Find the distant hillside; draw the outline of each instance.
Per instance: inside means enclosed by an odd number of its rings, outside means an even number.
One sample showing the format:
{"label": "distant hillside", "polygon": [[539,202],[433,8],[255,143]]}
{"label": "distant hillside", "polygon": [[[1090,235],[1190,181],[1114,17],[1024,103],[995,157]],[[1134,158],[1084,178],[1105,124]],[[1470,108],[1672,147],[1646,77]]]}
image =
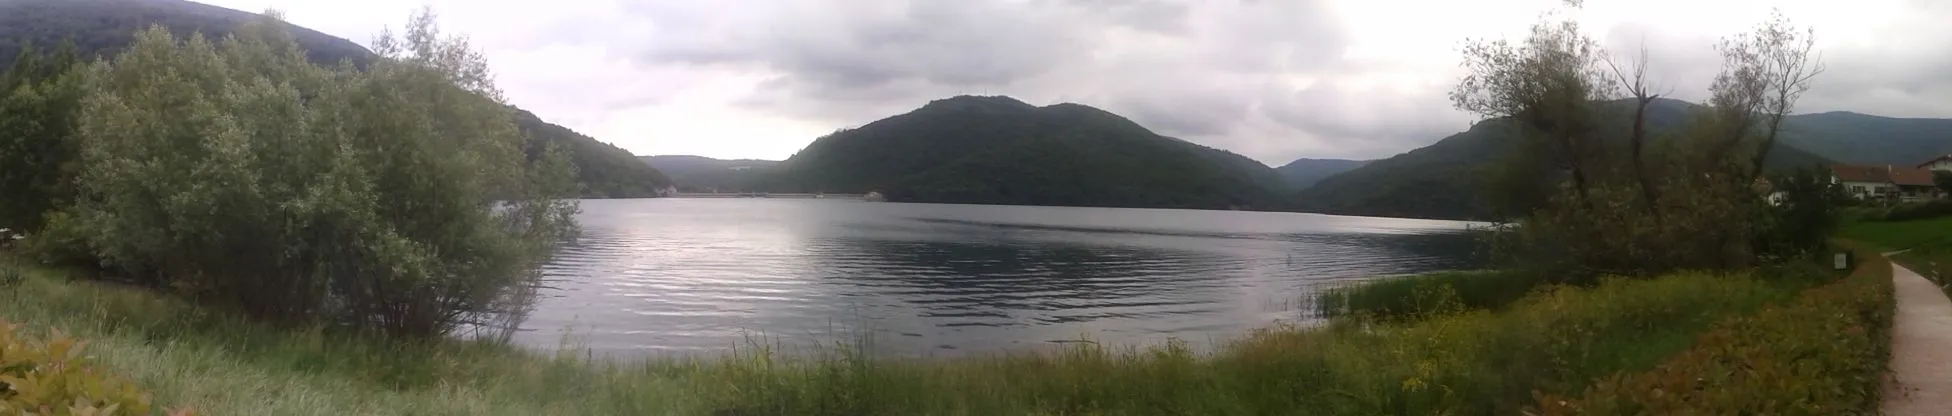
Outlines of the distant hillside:
{"label": "distant hillside", "polygon": [[1223,209],[1271,206],[1278,202],[1274,189],[1280,186],[1280,176],[1263,164],[1241,156],[1154,133],[1125,118],[1092,107],[1070,103],[1038,107],[1007,97],[960,96],[931,102],[922,108],[818,139],[784,163],[766,183],[771,189],[800,192],[856,193],[878,191],[897,201],[961,203]]}
{"label": "distant hillside", "polygon": [[[257,18],[256,14],[181,0],[0,0],[0,68],[11,67],[23,42],[49,47],[71,39],[81,54],[106,57],[129,45],[135,31],[158,23],[181,35],[196,32],[212,37],[224,36],[244,22]],[[569,150],[586,197],[643,197],[656,195],[656,190],[671,184],[663,174],[637,160],[631,153],[543,120],[531,113],[517,109],[517,124],[534,140],[547,140]],[[357,43],[287,23],[287,27],[314,62],[331,65],[346,60],[358,63],[370,62],[374,54]]]}
{"label": "distant hillside", "polygon": [[1805,149],[1843,163],[1862,164],[1890,164],[1912,166],[1939,155],[1952,154],[1952,119],[1906,118],[1893,118],[1847,112],[1829,112],[1791,116],[1786,121],[1787,128],[1782,140],[1796,147]]}
{"label": "distant hillside", "polygon": [[1282,177],[1289,188],[1297,190],[1305,189],[1325,178],[1360,167],[1371,161],[1365,161],[1338,159],[1320,159],[1300,158],[1275,169]]}
{"label": "distant hillside", "polygon": [[739,192],[760,191],[754,186],[762,176],[771,172],[781,161],[747,159],[725,160],[689,155],[660,155],[656,156],[639,156],[639,159],[663,172],[671,178],[681,192]]}
{"label": "distant hillside", "polygon": [[[1454,219],[1489,219],[1492,215],[1479,198],[1481,168],[1507,154],[1517,141],[1512,135],[1514,130],[1503,119],[1480,122],[1468,130],[1445,138],[1431,145],[1368,164],[1324,179],[1298,194],[1294,204],[1306,211],[1350,215]],[[1675,100],[1662,100],[1650,107],[1649,124],[1656,133],[1679,127],[1688,120],[1693,104]],[[1824,163],[1828,160],[1784,143],[1778,143],[1765,164],[1773,168],[1809,166]]]}

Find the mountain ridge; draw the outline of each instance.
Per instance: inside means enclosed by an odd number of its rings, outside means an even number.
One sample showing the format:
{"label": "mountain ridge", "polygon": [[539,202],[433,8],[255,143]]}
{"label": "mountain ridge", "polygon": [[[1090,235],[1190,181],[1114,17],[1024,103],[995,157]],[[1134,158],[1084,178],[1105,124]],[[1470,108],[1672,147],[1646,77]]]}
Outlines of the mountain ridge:
{"label": "mountain ridge", "polygon": [[963,95],[933,100],[919,108],[816,139],[785,162],[769,184],[777,191],[855,193],[880,192],[897,201],[1005,204],[1229,209],[1236,208],[1272,208],[1279,198],[1271,187],[1280,177],[1263,163],[1229,152],[1158,134],[1125,117],[1083,104],[1065,102],[1036,107],[1012,97]]}

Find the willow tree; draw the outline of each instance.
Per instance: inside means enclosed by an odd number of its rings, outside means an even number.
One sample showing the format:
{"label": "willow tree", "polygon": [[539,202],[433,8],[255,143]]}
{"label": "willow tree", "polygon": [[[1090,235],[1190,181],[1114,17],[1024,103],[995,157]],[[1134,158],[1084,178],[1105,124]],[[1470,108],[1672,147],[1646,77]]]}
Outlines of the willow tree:
{"label": "willow tree", "polygon": [[546,259],[574,230],[573,173],[559,152],[529,152],[480,55],[461,38],[441,36],[431,12],[415,14],[402,38],[384,34],[376,43],[379,57],[362,69],[345,62],[329,67],[313,65],[274,14],[216,42],[196,34],[181,39],[159,27],[142,31],[127,50],[87,72],[92,92],[84,101],[79,132],[84,167],[78,180],[82,201],[74,207],[75,222],[106,264],[169,284],[209,302],[238,307],[262,318],[294,323],[329,322],[401,335],[427,336],[446,333],[463,324],[507,315],[524,307]]}

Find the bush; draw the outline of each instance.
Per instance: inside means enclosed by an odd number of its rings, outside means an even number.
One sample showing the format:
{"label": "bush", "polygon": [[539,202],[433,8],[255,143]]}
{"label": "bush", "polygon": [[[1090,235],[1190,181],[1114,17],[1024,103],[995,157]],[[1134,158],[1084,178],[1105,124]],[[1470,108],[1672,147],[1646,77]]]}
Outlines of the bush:
{"label": "bush", "polygon": [[12,414],[68,415],[149,414],[151,397],[131,383],[103,373],[81,353],[86,343],[69,337],[57,330],[44,342],[27,338],[20,333],[20,326],[0,320],[0,413]]}
{"label": "bush", "polygon": [[1537,405],[1543,414],[1875,414],[1879,406],[1883,376],[1890,350],[1889,332],[1894,312],[1889,263],[1870,250],[1858,249],[1854,252],[1864,262],[1846,279],[1807,291],[1789,305],[1768,308],[1757,314],[1728,321],[1701,335],[1694,347],[1650,371],[1616,375],[1600,380],[1575,399],[1540,393]]}
{"label": "bush", "polygon": [[52,265],[86,267],[99,267],[93,251],[88,247],[84,230],[80,229],[69,212],[57,211],[47,214],[41,232],[20,241],[16,249],[21,258],[44,265]]}
{"label": "bush", "polygon": [[1445,272],[1379,279],[1330,289],[1316,297],[1315,311],[1319,316],[1328,317],[1354,316],[1390,320],[1413,319],[1451,312],[1457,308],[1472,309],[1490,309],[1503,307],[1517,301],[1543,282],[1539,275],[1522,271],[1500,270],[1499,271]]}
{"label": "bush", "polygon": [[574,175],[559,151],[527,147],[481,58],[464,41],[441,37],[429,14],[416,15],[402,40],[385,36],[374,43],[381,57],[362,71],[345,64],[332,70],[311,64],[295,42],[273,22],[257,22],[216,43],[195,34],[182,41],[160,27],[144,31],[126,51],[86,73],[91,91],[82,106],[80,198],[72,210],[77,229],[105,265],[138,276],[151,276],[207,302],[233,306],[260,318],[299,325],[323,321],[399,335],[437,336],[466,324],[506,318],[527,307],[542,264],[574,227]]}

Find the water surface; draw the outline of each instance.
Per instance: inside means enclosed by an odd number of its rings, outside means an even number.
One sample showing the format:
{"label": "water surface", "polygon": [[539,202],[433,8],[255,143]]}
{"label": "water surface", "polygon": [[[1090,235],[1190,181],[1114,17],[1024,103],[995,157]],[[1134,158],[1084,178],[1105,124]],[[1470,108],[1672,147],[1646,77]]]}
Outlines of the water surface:
{"label": "water surface", "polygon": [[516,341],[543,350],[563,345],[566,330],[577,346],[610,355],[717,353],[754,340],[799,347],[814,342],[853,341],[871,333],[877,354],[947,355],[1020,349],[1083,338],[1112,343],[1158,344],[1172,336],[1199,345],[1235,337],[1253,329],[1304,318],[1298,301],[1325,284],[1368,277],[1470,267],[1469,242],[1461,222],[1254,212],[878,203],[809,199],[664,199],[583,201],[582,236],[545,269],[547,287]]}

